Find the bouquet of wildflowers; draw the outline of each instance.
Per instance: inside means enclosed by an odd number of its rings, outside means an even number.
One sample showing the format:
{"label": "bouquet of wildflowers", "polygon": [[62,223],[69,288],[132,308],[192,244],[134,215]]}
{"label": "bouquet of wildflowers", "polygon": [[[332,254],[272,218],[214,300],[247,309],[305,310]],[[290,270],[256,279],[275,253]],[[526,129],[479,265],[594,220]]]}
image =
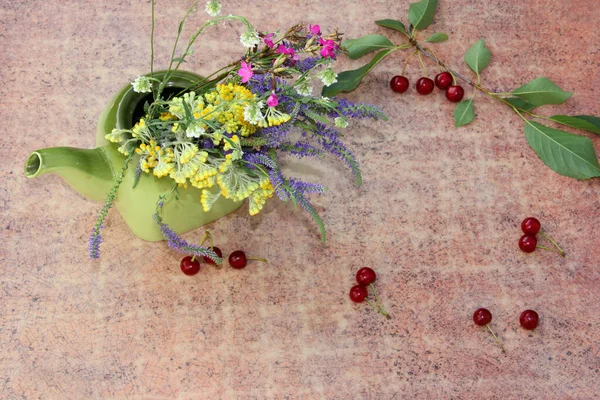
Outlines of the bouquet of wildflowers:
{"label": "bouquet of wildflowers", "polygon": [[[161,81],[152,74],[136,78],[132,84],[135,92],[153,92],[154,102],[145,106],[145,115],[130,130],[116,129],[105,136],[109,141],[121,144],[119,149],[127,158],[127,163],[136,163],[139,172],[174,181],[172,193],[192,186],[203,190],[199,200],[205,211],[209,211],[216,200],[222,197],[238,202],[247,199],[250,216],[259,213],[267,200],[275,195],[283,201],[291,201],[308,212],[316,222],[325,241],[325,226],[308,198],[308,194],[325,192],[325,186],[284,176],[279,158],[283,152],[299,157],[321,157],[329,153],[343,161],[351,170],[360,185],[361,179],[359,165],[353,154],[344,144],[340,130],[347,127],[351,118],[386,119],[379,108],[369,105],[352,103],[348,100],[322,97],[314,93],[313,82],[318,78],[326,87],[338,81],[332,65],[340,51],[341,34],[324,34],[319,25],[296,25],[284,33],[260,33],[245,18],[238,16],[219,16],[221,5],[216,1],[209,1],[205,9],[212,17],[192,35],[181,57],[171,59],[169,68]],[[241,57],[178,95],[168,98],[162,92],[169,77],[192,53],[195,40],[206,28],[224,21],[238,21],[246,27],[239,40],[246,50]],[[178,236],[162,220],[160,210],[167,196],[158,198],[155,218],[170,246],[183,252],[220,260],[209,248],[189,244]],[[90,239],[90,255],[95,258],[99,256],[100,229],[120,180],[118,180],[105,205]],[[182,20],[173,53],[177,47],[181,28],[197,1]]]}

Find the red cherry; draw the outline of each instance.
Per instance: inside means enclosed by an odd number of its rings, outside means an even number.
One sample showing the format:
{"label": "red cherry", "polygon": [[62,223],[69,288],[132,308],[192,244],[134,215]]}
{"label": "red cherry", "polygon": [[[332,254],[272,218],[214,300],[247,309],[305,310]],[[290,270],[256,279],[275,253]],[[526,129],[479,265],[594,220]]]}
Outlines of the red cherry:
{"label": "red cherry", "polygon": [[490,311],[484,308],[480,308],[475,311],[473,315],[473,319],[476,325],[480,326],[484,326],[490,323],[492,319],[492,315]]}
{"label": "red cherry", "polygon": [[409,81],[406,77],[402,76],[395,76],[391,79],[390,84],[390,86],[393,91],[398,93],[402,93],[406,92],[409,87]]}
{"label": "red cherry", "polygon": [[244,251],[238,250],[233,252],[232,252],[229,257],[229,264],[235,269],[240,269],[244,268],[247,264],[247,260],[246,255]]}
{"label": "red cherry", "polygon": [[349,295],[351,300],[356,303],[360,303],[364,301],[367,298],[368,292],[366,288],[362,286],[358,285],[356,285],[351,288]]}
{"label": "red cherry", "polygon": [[[212,247],[212,250],[216,253],[218,257],[222,258],[222,252],[220,248],[216,247]],[[204,261],[208,264],[215,265],[217,264],[210,258],[206,256],[203,256]]]}
{"label": "red cherry", "polygon": [[523,328],[527,330],[534,330],[538,325],[539,319],[539,315],[533,310],[526,310],[521,313],[520,318],[520,323]]}
{"label": "red cherry", "polygon": [[462,99],[464,95],[464,89],[460,86],[456,85],[458,86],[451,86],[446,89],[446,98],[451,102],[460,102]]}
{"label": "red cherry", "polygon": [[192,276],[198,273],[200,269],[200,263],[197,259],[191,260],[194,258],[191,256],[186,256],[181,260],[180,267],[182,272],[186,275]]}
{"label": "red cherry", "polygon": [[422,77],[417,81],[416,86],[417,92],[422,95],[426,95],[430,94],[433,91],[434,87],[434,81],[426,77]]}
{"label": "red cherry", "polygon": [[376,274],[374,270],[368,267],[364,267],[360,269],[359,269],[356,275],[356,279],[359,285],[363,286],[367,286],[375,282],[376,278]]}
{"label": "red cherry", "polygon": [[537,239],[535,236],[529,235],[523,235],[519,240],[519,247],[523,252],[527,253],[531,253],[535,251],[537,244]]}
{"label": "red cherry", "polygon": [[524,219],[521,226],[523,232],[527,235],[535,235],[539,232],[541,228],[541,224],[539,220],[533,217],[529,217],[525,219]]}
{"label": "red cherry", "polygon": [[453,78],[451,74],[447,71],[446,71],[439,74],[435,77],[435,83],[438,88],[442,90],[445,90],[452,85],[453,81]]}

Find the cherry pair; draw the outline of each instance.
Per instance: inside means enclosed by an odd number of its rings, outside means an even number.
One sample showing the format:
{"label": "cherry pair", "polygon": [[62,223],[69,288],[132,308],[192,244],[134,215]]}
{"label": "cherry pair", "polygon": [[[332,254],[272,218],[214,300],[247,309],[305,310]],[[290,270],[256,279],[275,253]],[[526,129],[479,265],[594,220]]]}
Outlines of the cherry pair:
{"label": "cherry pair", "polygon": [[[269,262],[266,260],[261,258],[247,257],[244,251],[240,250],[236,250],[229,255],[228,260],[232,268],[237,269],[244,269],[248,260],[256,260],[265,262]],[[183,273],[190,276],[197,274],[200,269],[200,263],[196,258],[196,256],[185,256],[180,263],[180,268]],[[203,244],[208,239],[210,239],[210,249],[220,258],[222,258],[223,254],[220,248],[213,246],[213,237],[207,230],[199,244]],[[216,261],[206,256],[202,257],[206,264],[212,265],[216,265]]]}
{"label": "cherry pair", "polygon": [[[359,269],[356,275],[356,280],[358,284],[352,287],[349,294],[351,300],[356,303],[361,303],[365,301],[375,309],[379,313],[389,319],[392,318],[384,309],[377,297],[377,293],[373,284],[376,280],[377,276],[374,270],[368,267],[364,267]],[[371,302],[368,298],[368,288],[370,288],[373,294],[376,303]]]}
{"label": "cherry pair", "polygon": [[[534,252],[536,248],[547,250],[559,253],[564,257],[566,256],[564,252],[553,239],[541,232],[541,224],[539,220],[533,217],[528,217],[522,221],[521,227],[524,234],[519,240],[519,247],[523,252],[528,253]],[[537,245],[537,233],[548,240],[557,248],[555,249]]]}
{"label": "cherry pair", "polygon": [[[256,260],[266,262],[268,261],[263,258],[247,257],[244,251],[240,250],[236,250],[229,255],[228,260],[232,268],[237,269],[242,269],[246,267],[248,260]],[[183,273],[190,276],[198,273],[200,269],[200,263],[195,256],[186,256],[181,260],[180,267]],[[216,265],[215,261],[206,256],[203,256],[205,263],[211,265]],[[217,247],[210,247],[221,259],[222,255],[222,251]]]}
{"label": "cherry pair", "polygon": [[[433,92],[435,86],[444,91],[448,100],[452,102],[460,102],[464,96],[464,89],[459,85],[453,85],[454,79],[451,73],[447,71],[438,74],[435,78],[435,82],[427,77],[421,77],[416,84],[416,89],[419,94],[423,95],[427,95]],[[399,93],[403,93],[407,91],[409,87],[409,80],[404,76],[397,75],[393,77],[390,82],[390,86],[393,91]]]}
{"label": "cherry pair", "polygon": [[[484,308],[479,308],[474,312],[473,317],[474,323],[479,326],[485,326],[490,332],[494,338],[501,348],[503,353],[505,353],[502,343],[497,336],[493,331],[489,325],[492,320],[492,315],[490,311]],[[519,321],[522,327],[527,330],[533,330],[537,327],[539,320],[539,315],[533,310],[526,310],[521,313]]]}

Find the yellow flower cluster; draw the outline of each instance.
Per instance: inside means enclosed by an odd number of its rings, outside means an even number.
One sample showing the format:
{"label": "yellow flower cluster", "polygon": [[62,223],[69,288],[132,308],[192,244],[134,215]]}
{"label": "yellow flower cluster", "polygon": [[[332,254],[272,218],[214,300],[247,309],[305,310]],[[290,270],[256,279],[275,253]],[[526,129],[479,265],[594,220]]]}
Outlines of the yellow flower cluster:
{"label": "yellow flower cluster", "polygon": [[[249,210],[251,215],[257,214],[263,207],[267,199],[273,196],[274,190],[267,173],[258,169],[253,173],[234,162],[242,159],[241,138],[254,134],[259,127],[279,125],[288,121],[290,116],[270,107],[262,114],[262,102],[257,102],[256,96],[244,86],[229,83],[217,85],[215,89],[202,95],[196,95],[193,91],[167,101],[166,109],[154,120],[143,118],[130,130],[116,130],[105,136],[109,141],[122,144],[119,150],[125,153],[133,148],[140,157],[139,165],[142,170],[159,178],[168,176],[180,186],[187,188],[188,184],[202,190],[200,201],[207,213],[221,196],[236,202],[249,198]],[[222,155],[200,150],[197,145],[203,138],[212,140],[213,144],[228,154]],[[245,117],[253,114],[251,120]]]}
{"label": "yellow flower cluster", "polygon": [[274,189],[268,177],[266,177],[261,180],[259,189],[255,190],[249,197],[249,211],[250,215],[255,215],[261,211],[267,199],[273,197]]}
{"label": "yellow flower cluster", "polygon": [[216,90],[205,94],[206,106],[201,110],[199,110],[198,116],[194,115],[197,118],[203,118],[210,121],[214,121],[219,123],[224,131],[231,134],[238,133],[245,138],[256,132],[257,126],[252,124],[244,119],[244,110],[246,106],[256,101],[256,96],[244,86],[236,85],[232,83],[217,85]]}

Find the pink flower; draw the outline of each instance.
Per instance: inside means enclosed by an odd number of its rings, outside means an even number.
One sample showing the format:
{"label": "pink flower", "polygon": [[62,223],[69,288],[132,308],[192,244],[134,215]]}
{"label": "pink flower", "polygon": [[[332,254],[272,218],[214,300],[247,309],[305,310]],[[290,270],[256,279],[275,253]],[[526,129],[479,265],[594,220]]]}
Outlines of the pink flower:
{"label": "pink flower", "polygon": [[277,49],[275,53],[284,54],[290,57],[289,58],[293,63],[299,60],[299,56],[295,53],[295,50],[291,47],[289,47],[289,48],[282,44],[280,44]]}
{"label": "pink flower", "polygon": [[266,35],[264,39],[264,43],[270,48],[273,48],[274,46],[273,40],[274,34],[274,33],[269,33],[271,34]]}
{"label": "pink flower", "polygon": [[277,49],[276,52],[280,54],[292,55],[295,53],[294,49],[290,47],[291,48],[286,47],[284,44],[280,44]]}
{"label": "pink flower", "polygon": [[335,58],[335,51],[337,50],[337,46],[333,40],[324,40],[320,37],[319,42],[323,47],[321,50],[321,56],[324,58]]}
{"label": "pink flower", "polygon": [[276,97],[275,93],[271,93],[267,101],[267,105],[270,107],[275,107],[279,104],[278,102],[277,95]]}
{"label": "pink flower", "polygon": [[311,34],[315,35],[319,35],[321,34],[320,27],[319,25],[309,25],[309,30]]}
{"label": "pink flower", "polygon": [[247,63],[244,61],[241,62],[241,67],[238,71],[238,75],[243,78],[241,82],[244,83],[248,82],[252,77],[253,76],[252,67],[251,63]]}

